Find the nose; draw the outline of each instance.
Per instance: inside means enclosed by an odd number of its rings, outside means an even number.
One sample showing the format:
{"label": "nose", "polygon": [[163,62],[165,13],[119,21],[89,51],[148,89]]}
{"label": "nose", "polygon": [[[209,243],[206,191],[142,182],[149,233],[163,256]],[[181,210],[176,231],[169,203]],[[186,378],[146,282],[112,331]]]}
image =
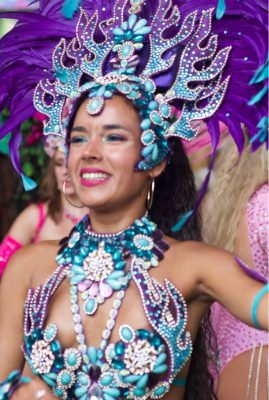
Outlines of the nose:
{"label": "nose", "polygon": [[84,148],[83,151],[83,156],[82,154],[83,159],[88,160],[94,160],[94,161],[98,160],[98,161],[103,159],[102,151],[100,138],[96,135],[97,136],[93,135],[92,136],[87,144]]}

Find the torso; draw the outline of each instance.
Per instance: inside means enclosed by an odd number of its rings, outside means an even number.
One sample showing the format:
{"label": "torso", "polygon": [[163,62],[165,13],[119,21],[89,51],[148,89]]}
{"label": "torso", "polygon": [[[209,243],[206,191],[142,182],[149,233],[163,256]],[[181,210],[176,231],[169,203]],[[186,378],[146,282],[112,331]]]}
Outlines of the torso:
{"label": "torso", "polygon": [[[165,254],[165,258],[162,260],[157,268],[151,268],[148,275],[155,278],[163,287],[165,278],[174,284],[188,304],[188,312],[189,316],[186,330],[190,332],[193,341],[195,339],[196,333],[203,315],[209,305],[207,301],[204,302],[199,299],[191,298],[190,294],[193,293],[193,285],[192,280],[188,272],[188,251],[186,251],[187,243],[180,243],[168,238],[164,238],[169,242],[170,248]],[[62,349],[73,348],[77,347],[76,336],[74,330],[74,324],[70,307],[70,284],[68,279],[64,279],[49,301],[48,316],[45,325],[56,324],[58,328],[57,339],[60,342]],[[139,285],[132,280],[129,285],[124,300],[122,304],[110,339],[110,343],[117,343],[120,339],[119,330],[122,325],[128,325],[135,330],[144,329],[150,332],[154,332],[154,328],[145,314],[138,288]],[[114,300],[116,293],[98,308],[98,312],[94,315],[89,317],[82,313],[82,323],[84,328],[87,345],[98,346]],[[44,260],[39,259],[40,264],[38,273],[34,273],[32,277],[31,287],[35,288],[41,283],[43,284],[56,269],[55,256],[58,250],[58,244],[54,242],[46,245],[46,256]],[[188,367],[188,361],[186,366],[180,369],[181,376],[186,376]],[[190,354],[190,348],[186,347],[186,352]],[[161,398],[170,399],[169,394]],[[180,254],[181,263],[176,262],[179,258]],[[81,298],[79,301],[81,307],[83,306]],[[26,372],[29,373],[29,368],[26,367]],[[190,358],[186,356],[186,361]],[[42,277],[40,273],[42,270]]]}

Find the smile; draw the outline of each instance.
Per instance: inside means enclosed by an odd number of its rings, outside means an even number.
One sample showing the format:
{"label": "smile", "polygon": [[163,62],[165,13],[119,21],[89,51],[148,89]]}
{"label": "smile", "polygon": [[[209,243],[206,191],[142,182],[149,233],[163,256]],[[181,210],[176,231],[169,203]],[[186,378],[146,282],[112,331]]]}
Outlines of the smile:
{"label": "smile", "polygon": [[104,172],[94,171],[88,171],[82,170],[80,174],[80,182],[82,186],[86,186],[89,187],[98,185],[103,183],[107,181],[107,180],[112,176]]}

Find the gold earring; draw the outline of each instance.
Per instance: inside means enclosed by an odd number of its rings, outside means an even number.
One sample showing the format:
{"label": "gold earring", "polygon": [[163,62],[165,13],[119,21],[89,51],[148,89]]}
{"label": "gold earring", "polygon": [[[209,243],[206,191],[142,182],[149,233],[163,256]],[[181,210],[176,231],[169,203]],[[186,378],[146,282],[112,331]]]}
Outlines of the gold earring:
{"label": "gold earring", "polygon": [[68,203],[72,206],[76,208],[82,208],[85,206],[81,204],[82,205],[77,205],[71,202],[67,194],[66,193],[66,183],[68,179],[71,179],[68,177],[64,180],[63,185],[62,191]]}
{"label": "gold earring", "polygon": [[152,206],[153,202],[155,186],[155,178],[152,178],[149,189],[147,196],[146,205],[147,210],[150,210]]}

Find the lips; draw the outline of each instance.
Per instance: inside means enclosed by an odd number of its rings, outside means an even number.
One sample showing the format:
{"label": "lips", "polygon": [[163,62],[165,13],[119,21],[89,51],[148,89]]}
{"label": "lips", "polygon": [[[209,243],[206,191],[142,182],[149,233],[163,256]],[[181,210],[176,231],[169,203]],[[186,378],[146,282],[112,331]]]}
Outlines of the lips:
{"label": "lips", "polygon": [[92,187],[93,186],[99,185],[106,182],[111,176],[111,175],[106,172],[102,170],[96,169],[92,169],[84,168],[80,170],[80,182],[82,186]]}

